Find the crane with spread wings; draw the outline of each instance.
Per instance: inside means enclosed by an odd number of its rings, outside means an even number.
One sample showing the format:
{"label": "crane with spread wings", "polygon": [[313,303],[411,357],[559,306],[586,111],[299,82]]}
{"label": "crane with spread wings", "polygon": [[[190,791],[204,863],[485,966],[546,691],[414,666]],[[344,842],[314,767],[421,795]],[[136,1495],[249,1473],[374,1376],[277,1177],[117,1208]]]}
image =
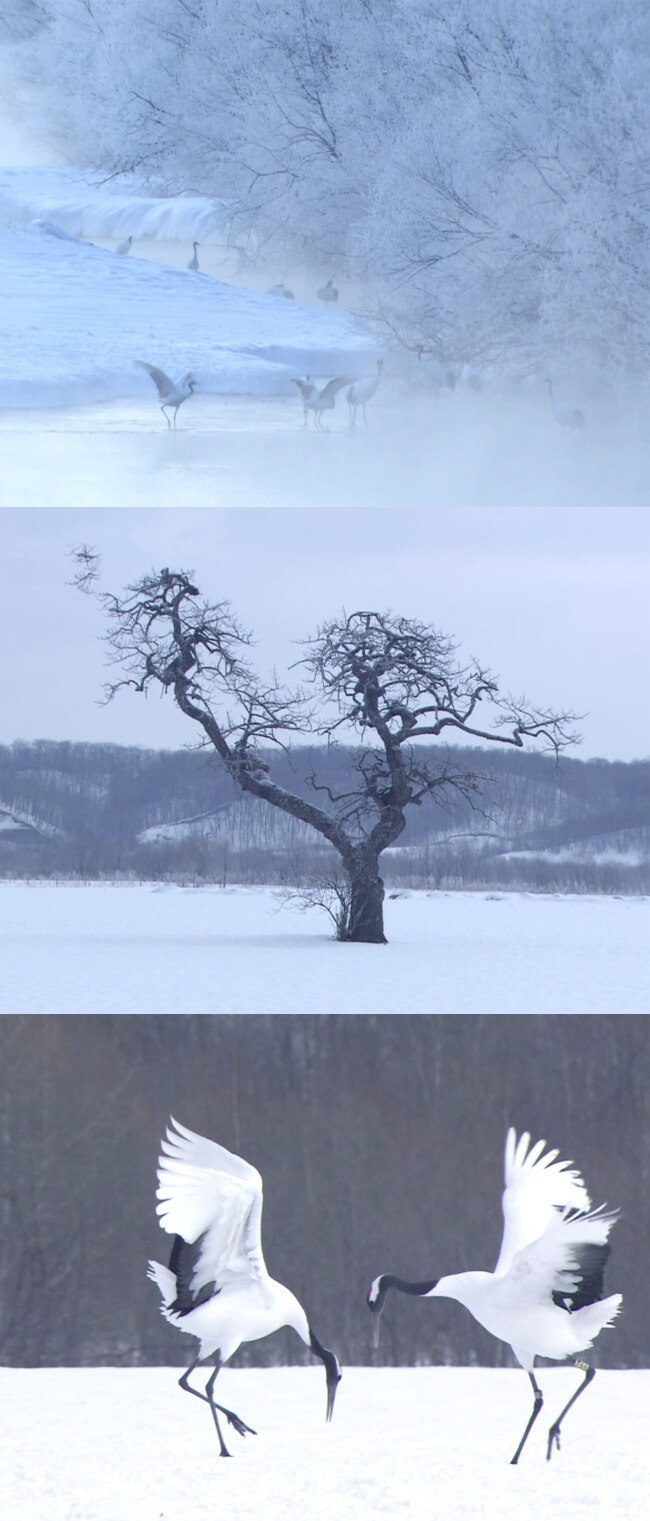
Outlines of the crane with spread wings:
{"label": "crane with spread wings", "polygon": [[[198,1355],[179,1379],[181,1388],[208,1403],[215,1423],[222,1458],[228,1456],[219,1419],[220,1413],[240,1436],[256,1433],[231,1410],[215,1402],[213,1394],[216,1377],[242,1343],[258,1340],[285,1326],[293,1328],[304,1343],[325,1366],[327,1391],[326,1420],[331,1420],[341,1370],[336,1355],[321,1344],[298,1300],[285,1286],[271,1278],[265,1264],[261,1245],[262,1179],[256,1168],[220,1145],[189,1130],[172,1118],[163,1142],[158,1171],[157,1211],[162,1229],[174,1237],[168,1268],[152,1260],[147,1275],[156,1282],[162,1296],[162,1313],[169,1323],[200,1341]],[[189,1384],[189,1375],[202,1363],[214,1365],[203,1392]]]}
{"label": "crane with spread wings", "polygon": [[620,1293],[602,1298],[604,1267],[610,1252],[608,1237],[618,1216],[603,1206],[593,1211],[583,1179],[568,1161],[558,1161],[558,1150],[547,1151],[544,1139],[531,1146],[528,1132],[518,1137],[512,1127],[508,1132],[505,1152],[504,1231],[499,1258],[494,1272],[472,1271],[414,1283],[385,1273],[374,1280],[366,1299],[374,1318],[375,1346],[379,1340],[380,1319],[389,1289],[416,1296],[450,1298],[465,1306],[479,1323],[498,1339],[510,1344],[518,1362],[528,1373],[534,1393],[533,1411],[511,1462],[516,1464],[544,1400],[533,1371],[536,1355],[560,1361],[572,1358],[585,1377],[550,1428],[547,1443],[547,1459],[560,1447],[560,1427],[565,1415],[594,1376],[595,1369],[577,1358],[616,1317],[622,1302]]}

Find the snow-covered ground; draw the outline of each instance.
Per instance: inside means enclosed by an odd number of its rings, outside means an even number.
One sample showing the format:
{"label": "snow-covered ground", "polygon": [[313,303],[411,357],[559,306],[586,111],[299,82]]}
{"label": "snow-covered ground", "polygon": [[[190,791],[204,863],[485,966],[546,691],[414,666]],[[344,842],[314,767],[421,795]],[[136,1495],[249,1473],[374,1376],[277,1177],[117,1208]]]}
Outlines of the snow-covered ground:
{"label": "snow-covered ground", "polygon": [[144,194],[133,176],[123,175],[116,181],[101,175],[85,174],[69,166],[44,164],[39,166],[15,165],[0,168],[0,215],[5,224],[20,229],[39,219],[48,221],[72,237],[85,240],[123,240],[129,236],[136,240],[184,241],[223,241],[223,216],[218,202],[202,197],[179,196],[167,197]]}
{"label": "snow-covered ground", "polygon": [[650,899],[414,892],[386,900],[387,946],[341,945],[328,938],[328,922],[321,912],[280,908],[272,889],[93,884],[87,885],[0,883],[0,1012],[9,1013],[611,1013],[650,1013]]}
{"label": "snow-covered ground", "polygon": [[430,1521],[640,1521],[646,1511],[650,1468],[647,1426],[650,1374],[646,1371],[602,1371],[567,1418],[561,1452],[545,1462],[546,1427],[576,1386],[576,1372],[550,1368],[539,1375],[547,1400],[518,1467],[509,1462],[530,1410],[528,1378],[518,1370],[454,1369],[345,1369],[331,1426],[324,1421],[325,1387],[321,1368],[224,1371],[221,1397],[259,1433],[244,1440],[232,1435],[232,1462],[221,1461],[209,1412],[177,1388],[178,1369],[0,1369],[0,1405],[4,1452],[0,1485],[2,1515],[24,1521],[188,1521],[377,1521],[378,1516]]}

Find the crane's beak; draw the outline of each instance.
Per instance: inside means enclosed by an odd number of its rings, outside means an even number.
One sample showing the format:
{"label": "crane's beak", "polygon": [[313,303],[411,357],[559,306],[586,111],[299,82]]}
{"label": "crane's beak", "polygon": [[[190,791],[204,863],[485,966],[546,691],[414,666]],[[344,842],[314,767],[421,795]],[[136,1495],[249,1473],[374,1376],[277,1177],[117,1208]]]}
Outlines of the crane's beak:
{"label": "crane's beak", "polygon": [[383,1307],[381,1307],[374,1312],[372,1326],[372,1341],[374,1349],[378,1349],[380,1342],[380,1332],[381,1318]]}
{"label": "crane's beak", "polygon": [[333,1413],[337,1388],[342,1376],[338,1360],[333,1356],[332,1364],[328,1365],[326,1369],[327,1387],[327,1398],[326,1421],[331,1421]]}
{"label": "crane's beak", "polygon": [[326,1421],[330,1421],[333,1413],[336,1391],[341,1378],[341,1369],[336,1355],[321,1344],[310,1325],[309,1330],[311,1348],[314,1353],[324,1363],[326,1374],[327,1396]]}

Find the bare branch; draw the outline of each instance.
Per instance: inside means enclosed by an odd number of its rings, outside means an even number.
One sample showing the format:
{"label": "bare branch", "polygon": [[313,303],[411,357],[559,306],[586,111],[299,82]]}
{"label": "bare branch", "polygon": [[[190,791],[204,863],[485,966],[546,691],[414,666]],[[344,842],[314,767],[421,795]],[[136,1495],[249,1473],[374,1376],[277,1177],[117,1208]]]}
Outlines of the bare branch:
{"label": "bare branch", "polygon": [[77,566],[70,584],[86,595],[95,595],[100,575],[101,557],[89,546],[83,543],[69,550],[69,556]]}

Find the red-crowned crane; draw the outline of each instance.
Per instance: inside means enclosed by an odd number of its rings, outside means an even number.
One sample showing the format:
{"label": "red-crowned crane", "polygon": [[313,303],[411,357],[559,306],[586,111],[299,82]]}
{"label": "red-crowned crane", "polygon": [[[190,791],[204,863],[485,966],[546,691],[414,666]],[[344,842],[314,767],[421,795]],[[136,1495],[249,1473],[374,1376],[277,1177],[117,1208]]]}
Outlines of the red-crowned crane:
{"label": "red-crowned crane", "polygon": [[548,391],[553,417],[560,427],[575,430],[582,430],[585,426],[585,417],[581,409],[563,405],[556,397],[551,379],[547,376],[545,381]]}
{"label": "red-crowned crane", "polygon": [[303,404],[304,425],[306,428],[308,421],[308,403],[317,393],[317,387],[315,383],[308,374],[304,379],[292,377],[292,383],[296,385],[301,396]]}
{"label": "red-crowned crane", "polygon": [[173,427],[176,428],[176,416],[181,405],[193,394],[197,381],[191,372],[187,373],[180,382],[176,383],[162,370],[143,361],[134,361],[136,366],[146,371],[156,386],[161,402],[161,410],[167,422],[168,428],[172,426],[166,409],[173,410]]}
{"label": "red-crowned crane", "polygon": [[[260,1339],[285,1326],[293,1328],[308,1348],[325,1366],[327,1391],[326,1420],[331,1420],[341,1371],[335,1354],[322,1346],[298,1300],[285,1286],[269,1277],[261,1246],[262,1179],[254,1167],[220,1145],[189,1130],[172,1118],[163,1142],[158,1171],[157,1211],[162,1228],[174,1237],[168,1268],[152,1260],[147,1275],[155,1281],[162,1295],[162,1314],[172,1324],[200,1341],[199,1353],[179,1380],[181,1388],[208,1403],[215,1423],[222,1458],[228,1456],[219,1420],[219,1412],[240,1436],[255,1432],[232,1411],[214,1401],[213,1392],[217,1373],[243,1343]],[[203,1393],[189,1385],[189,1376],[200,1363],[214,1364]]]}
{"label": "red-crowned crane", "polygon": [[317,293],[318,298],[325,304],[333,304],[337,302],[339,297],[339,291],[334,285],[332,277],[324,285],[318,288]]}
{"label": "red-crowned crane", "polygon": [[351,428],[355,428],[357,411],[360,406],[363,412],[364,422],[367,429],[366,404],[375,394],[378,388],[383,367],[383,362],[381,358],[377,362],[376,376],[354,382],[347,392],[347,398]]}
{"label": "red-crowned crane", "polygon": [[386,1273],[374,1280],[366,1300],[374,1316],[375,1346],[379,1340],[380,1317],[390,1288],[413,1296],[450,1298],[465,1306],[479,1323],[498,1339],[510,1344],[518,1362],[528,1373],[534,1393],[533,1411],[511,1462],[516,1464],[544,1401],[533,1372],[536,1355],[562,1361],[570,1357],[585,1377],[550,1428],[547,1443],[547,1460],[560,1445],[560,1428],[565,1415],[595,1375],[595,1369],[575,1355],[591,1346],[597,1335],[615,1319],[623,1299],[619,1293],[602,1299],[604,1267],[610,1252],[608,1237],[618,1215],[602,1206],[594,1211],[581,1175],[568,1161],[558,1161],[558,1150],[546,1151],[544,1139],[531,1146],[528,1132],[518,1139],[513,1128],[508,1131],[505,1153],[504,1231],[499,1258],[494,1272],[465,1272],[423,1282],[411,1282]]}
{"label": "red-crowned crane", "polygon": [[341,389],[350,384],[350,377],[341,377],[330,380],[320,390],[308,376],[304,381],[293,380],[300,392],[303,402],[304,417],[307,424],[309,411],[313,412],[315,427],[324,431],[322,423],[322,417],[324,412],[334,409],[336,396]]}

